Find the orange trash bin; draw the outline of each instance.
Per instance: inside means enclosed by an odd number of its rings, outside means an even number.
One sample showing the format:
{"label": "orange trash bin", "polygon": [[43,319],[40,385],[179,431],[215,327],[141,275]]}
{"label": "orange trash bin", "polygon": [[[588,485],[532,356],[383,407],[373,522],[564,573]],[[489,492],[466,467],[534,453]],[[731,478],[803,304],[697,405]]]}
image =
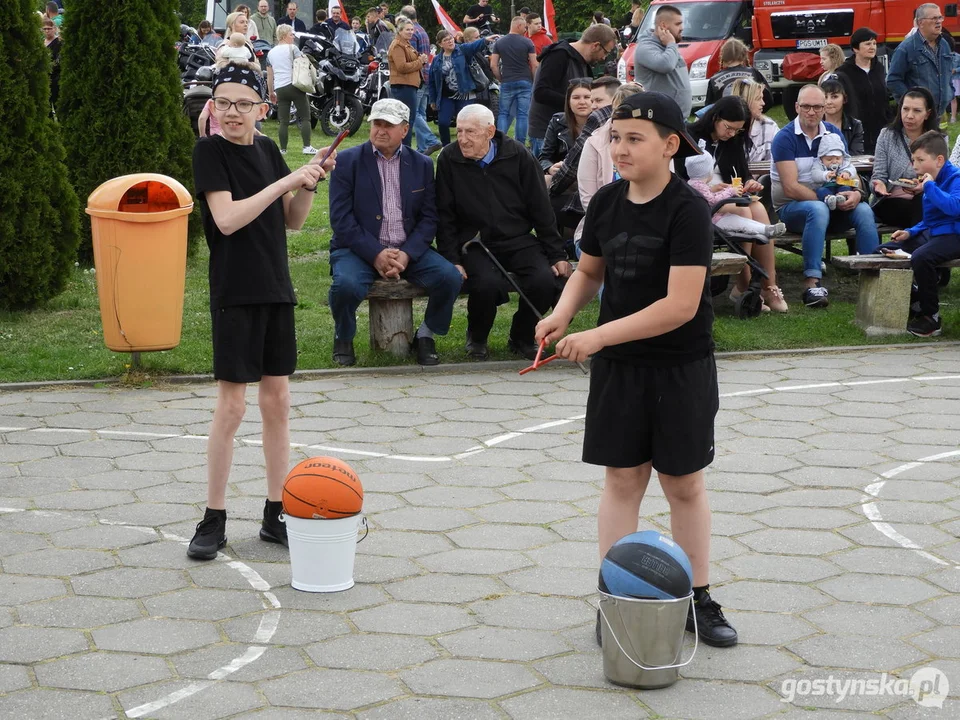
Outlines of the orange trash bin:
{"label": "orange trash bin", "polygon": [[105,346],[115,352],[133,352],[166,350],[178,346],[181,336],[186,264],[188,216],[193,208],[192,198],[184,186],[172,178],[153,173],[141,173],[117,177],[102,184],[89,196],[86,211],[91,217],[94,259]]}

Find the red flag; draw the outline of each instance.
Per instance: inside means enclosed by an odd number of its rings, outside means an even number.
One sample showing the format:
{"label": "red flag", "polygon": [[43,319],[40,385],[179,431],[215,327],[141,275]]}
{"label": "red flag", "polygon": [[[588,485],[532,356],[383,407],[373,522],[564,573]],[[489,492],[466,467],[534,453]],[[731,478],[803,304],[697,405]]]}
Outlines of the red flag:
{"label": "red flag", "polygon": [[350,20],[342,0],[328,0],[328,17],[332,16],[332,9],[335,7],[339,7],[341,11],[341,18],[343,22],[350,23]]}
{"label": "red flag", "polygon": [[451,33],[456,33],[461,32],[460,27],[456,24],[442,7],[437,0],[431,0],[438,21],[444,29]]}
{"label": "red flag", "polygon": [[543,26],[549,36],[556,42],[557,37],[557,32],[555,24],[555,12],[552,0],[544,0],[543,18]]}

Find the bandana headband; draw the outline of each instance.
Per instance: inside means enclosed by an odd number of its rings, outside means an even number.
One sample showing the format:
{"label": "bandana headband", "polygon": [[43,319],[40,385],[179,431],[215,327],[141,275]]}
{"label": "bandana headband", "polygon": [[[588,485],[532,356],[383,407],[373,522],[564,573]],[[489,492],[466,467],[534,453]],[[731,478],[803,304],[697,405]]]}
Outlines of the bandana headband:
{"label": "bandana headband", "polygon": [[218,86],[227,83],[237,83],[249,87],[255,91],[261,99],[266,99],[266,89],[264,80],[260,72],[252,69],[231,63],[220,69],[214,78],[212,88],[214,92]]}

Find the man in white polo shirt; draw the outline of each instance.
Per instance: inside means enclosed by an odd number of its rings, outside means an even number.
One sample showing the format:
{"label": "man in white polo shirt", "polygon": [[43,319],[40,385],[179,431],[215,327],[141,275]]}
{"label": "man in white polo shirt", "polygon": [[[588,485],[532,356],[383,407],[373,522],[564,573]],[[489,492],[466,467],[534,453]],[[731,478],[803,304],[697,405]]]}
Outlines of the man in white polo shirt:
{"label": "man in white polo shirt", "polygon": [[857,253],[870,255],[879,244],[874,215],[861,191],[853,188],[840,194],[844,198],[832,213],[825,202],[818,200],[813,187],[811,170],[816,162],[821,136],[832,132],[844,138],[840,129],[823,121],[826,97],[819,87],[813,84],[802,87],[796,105],[797,117],[777,133],[772,144],[771,180],[773,204],[780,218],[791,232],[802,233],[802,251],[805,281],[803,301],[806,306],[820,308],[828,306],[828,290],[821,286],[821,264],[828,225],[834,230],[856,229]]}

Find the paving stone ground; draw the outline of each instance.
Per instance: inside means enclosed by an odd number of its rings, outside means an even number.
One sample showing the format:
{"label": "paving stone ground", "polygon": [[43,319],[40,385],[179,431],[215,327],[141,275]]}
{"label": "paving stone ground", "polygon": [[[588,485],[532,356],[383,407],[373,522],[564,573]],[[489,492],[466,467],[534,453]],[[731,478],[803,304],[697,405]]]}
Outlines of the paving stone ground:
{"label": "paving stone ground", "polygon": [[[371,533],[358,549],[355,588],[335,595],[293,591],[286,550],[256,538],[265,489],[254,391],[239,436],[228,500],[230,542],[222,559],[204,564],[186,558],[183,543],[203,513],[205,442],[216,393],[213,383],[148,389],[62,389],[0,393],[0,718],[347,718],[370,719],[739,718],[960,717],[960,347],[926,345],[913,348],[720,360],[722,404],[717,424],[717,457],[708,474],[714,517],[712,584],[741,638],[733,650],[701,647],[678,683],[664,690],[636,692],[607,683],[593,638],[597,560],[595,518],[603,471],[579,463],[587,380],[576,369],[553,366],[520,379],[512,370],[337,376],[293,382],[293,460],[317,454],[336,454],[352,463],[363,479]],[[924,707],[903,694],[802,694],[817,681],[876,681],[882,672],[904,680],[932,666],[951,684],[943,708]],[[669,531],[668,506],[654,485],[642,508],[641,527]]]}

